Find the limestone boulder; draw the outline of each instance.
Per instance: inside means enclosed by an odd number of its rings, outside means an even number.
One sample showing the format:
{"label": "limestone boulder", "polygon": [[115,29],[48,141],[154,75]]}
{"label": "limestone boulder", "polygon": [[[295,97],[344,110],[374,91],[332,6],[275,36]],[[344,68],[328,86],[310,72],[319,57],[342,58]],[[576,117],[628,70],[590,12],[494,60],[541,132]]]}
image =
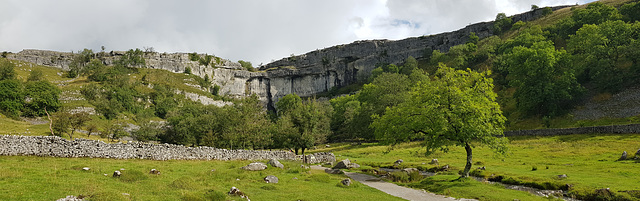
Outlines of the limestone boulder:
{"label": "limestone boulder", "polygon": [[267,183],[278,183],[279,179],[275,176],[274,175],[270,175],[266,177],[265,176],[264,181]]}
{"label": "limestone boulder", "polygon": [[270,166],[279,168],[283,169],[284,167],[284,165],[277,160],[275,159],[270,159],[268,162],[268,163]]}
{"label": "limestone boulder", "polygon": [[350,186],[352,182],[351,181],[349,178],[347,178],[341,181],[342,186],[343,185],[346,186]]}
{"label": "limestone boulder", "polygon": [[325,168],[325,172],[329,174],[343,174],[344,172],[342,170],[338,169],[331,169],[327,168],[326,170]]}
{"label": "limestone boulder", "polygon": [[251,163],[246,166],[245,166],[240,169],[246,170],[253,171],[259,171],[263,170],[267,168],[267,165],[263,163],[259,162],[253,162],[255,163]]}

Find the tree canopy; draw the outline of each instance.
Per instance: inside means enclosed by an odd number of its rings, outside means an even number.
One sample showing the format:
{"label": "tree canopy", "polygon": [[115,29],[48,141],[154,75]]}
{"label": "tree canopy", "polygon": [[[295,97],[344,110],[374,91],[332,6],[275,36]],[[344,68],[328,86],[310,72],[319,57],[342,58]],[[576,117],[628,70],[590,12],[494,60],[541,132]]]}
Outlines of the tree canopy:
{"label": "tree canopy", "polygon": [[388,108],[385,114],[375,120],[371,126],[375,129],[376,137],[383,142],[392,144],[414,140],[423,140],[423,145],[426,149],[426,154],[430,154],[437,150],[448,151],[450,146],[458,146],[465,147],[467,154],[467,162],[463,175],[467,177],[472,164],[472,147],[474,142],[488,145],[499,153],[506,153],[506,138],[498,138],[497,135],[502,135],[505,119],[496,100],[496,94],[493,90],[492,79],[487,77],[490,73],[489,71],[480,73],[469,70],[463,71],[447,67],[441,63],[434,77],[421,82],[411,90],[409,100],[393,108]]}

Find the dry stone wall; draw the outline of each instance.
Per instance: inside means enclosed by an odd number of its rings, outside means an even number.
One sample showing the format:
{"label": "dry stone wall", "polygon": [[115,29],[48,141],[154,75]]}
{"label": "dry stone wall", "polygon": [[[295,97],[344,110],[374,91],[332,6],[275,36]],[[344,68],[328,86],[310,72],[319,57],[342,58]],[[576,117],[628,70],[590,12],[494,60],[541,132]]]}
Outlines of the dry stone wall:
{"label": "dry stone wall", "polygon": [[568,128],[549,129],[527,130],[507,131],[503,132],[506,137],[521,136],[554,136],[561,135],[584,134],[619,134],[640,133],[640,124],[630,124],[628,125],[622,125],[600,126],[590,127]]}
{"label": "dry stone wall", "polygon": [[110,144],[98,141],[82,139],[78,139],[71,141],[55,136],[31,136],[9,135],[0,135],[0,155],[28,155],[54,157],[60,157],[77,158],[81,157],[94,158],[137,159],[162,160],[265,160],[273,159],[282,160],[295,160],[296,156],[294,153],[283,151],[231,150],[208,147],[187,147],[180,145],[138,143],[140,142]]}
{"label": "dry stone wall", "polygon": [[336,161],[335,156],[333,153],[327,152],[321,152],[317,153],[311,154],[304,156],[304,163],[312,164],[330,162],[334,162]]}

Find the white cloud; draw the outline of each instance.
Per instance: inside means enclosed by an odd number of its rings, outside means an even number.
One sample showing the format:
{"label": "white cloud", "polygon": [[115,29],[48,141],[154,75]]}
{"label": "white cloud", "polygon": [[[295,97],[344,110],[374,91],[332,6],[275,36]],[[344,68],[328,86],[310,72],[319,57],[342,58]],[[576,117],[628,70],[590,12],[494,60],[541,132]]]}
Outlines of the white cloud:
{"label": "white cloud", "polygon": [[453,31],[476,22],[492,20],[499,11],[510,15],[529,10],[532,3],[541,6],[578,3],[571,0],[391,0],[336,0],[320,1],[274,0],[267,1],[255,0],[220,1],[191,0],[183,1],[153,0],[123,0],[109,1],[87,0],[80,1],[70,0],[53,1],[43,0],[10,0],[4,1],[0,11],[0,49],[15,52],[28,48],[64,51],[79,50],[86,48],[97,50],[103,45],[109,50],[124,50],[133,48],[152,47],[161,52],[203,52],[235,60],[247,60],[257,64],[286,57],[292,53],[299,54],[318,49],[365,39],[395,39]]}

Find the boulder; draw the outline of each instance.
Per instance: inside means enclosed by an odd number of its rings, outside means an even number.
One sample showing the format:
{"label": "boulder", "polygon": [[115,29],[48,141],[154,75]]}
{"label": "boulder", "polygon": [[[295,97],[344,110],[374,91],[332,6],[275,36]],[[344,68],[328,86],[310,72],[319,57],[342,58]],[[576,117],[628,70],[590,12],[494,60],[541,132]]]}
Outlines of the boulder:
{"label": "boulder", "polygon": [[270,159],[268,162],[268,164],[272,166],[273,167],[281,168],[282,169],[284,168],[283,164],[281,164],[278,160],[274,159]]}
{"label": "boulder", "polygon": [[486,170],[485,166],[481,166],[483,167],[476,168],[479,170]]}
{"label": "boulder", "polygon": [[85,171],[89,171],[91,169],[89,167],[88,167],[81,168]]}
{"label": "boulder", "polygon": [[327,168],[326,170],[325,168],[325,172],[329,174],[343,174],[344,172],[342,170],[338,169],[331,169]]}
{"label": "boulder", "polygon": [[71,195],[69,195],[64,198],[62,198],[55,201],[83,201],[84,199],[79,197],[83,196],[82,195],[78,197]]}
{"label": "boulder", "polygon": [[568,176],[565,174],[561,174],[563,175],[557,175],[559,179],[567,178]]}
{"label": "boulder", "polygon": [[116,172],[115,170],[112,176],[113,177],[120,177],[121,176],[121,172],[116,170]]}
{"label": "boulder", "polygon": [[258,171],[266,169],[267,167],[268,166],[263,163],[259,162],[255,162],[247,165],[248,166],[241,167],[241,169],[245,170],[254,171]]}
{"label": "boulder", "polygon": [[398,164],[398,165],[404,162],[403,161],[402,159],[398,159],[398,160],[394,162],[394,164]]}
{"label": "boulder", "polygon": [[331,169],[342,169],[359,168],[360,166],[360,165],[355,163],[351,163],[348,158],[344,160],[340,161]]}
{"label": "boulder", "polygon": [[445,165],[441,167],[441,170],[444,171],[448,171],[449,167],[449,165]]}
{"label": "boulder", "polygon": [[433,164],[438,165],[439,163],[438,164],[438,159],[432,159],[430,163],[428,164]]}
{"label": "boulder", "polygon": [[621,156],[618,160],[627,160],[627,156],[628,157],[626,150],[625,152],[624,150]]}
{"label": "boulder", "polygon": [[635,154],[636,158],[639,157],[640,157],[640,149],[638,149]]}
{"label": "boulder", "polygon": [[351,184],[351,180],[348,178],[347,178],[341,181],[342,186],[343,185],[346,186],[350,186]]}
{"label": "boulder", "polygon": [[412,173],[413,172],[418,172],[420,171],[416,168],[406,168],[401,171],[404,172],[408,174]]}
{"label": "boulder", "polygon": [[149,173],[149,174],[160,175],[161,174],[159,170],[153,169],[151,169]]}
{"label": "boulder", "polygon": [[277,177],[273,175],[270,175],[266,177],[265,176],[264,181],[267,183],[278,183],[278,181],[279,181]]}

